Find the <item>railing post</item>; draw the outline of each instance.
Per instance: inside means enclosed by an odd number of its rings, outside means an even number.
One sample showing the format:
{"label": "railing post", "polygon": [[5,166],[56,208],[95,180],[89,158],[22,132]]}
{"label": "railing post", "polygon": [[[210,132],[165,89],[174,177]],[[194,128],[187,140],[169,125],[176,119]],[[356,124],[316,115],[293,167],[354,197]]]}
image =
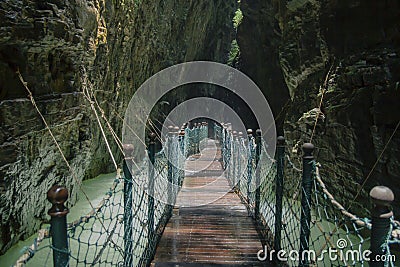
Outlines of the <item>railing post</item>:
{"label": "railing post", "polygon": [[201,125],[201,133],[200,142],[205,138],[206,126],[206,122],[202,122]]}
{"label": "railing post", "polygon": [[66,217],[69,211],[64,205],[68,198],[68,191],[64,186],[53,185],[47,193],[47,199],[52,203],[52,207],[49,209],[48,213],[51,217],[51,231],[53,251],[53,265],[56,267],[65,267],[69,266],[69,254],[67,234],[67,222]]}
{"label": "railing post", "polygon": [[168,185],[167,200],[167,204],[172,206],[172,199],[173,191],[172,193],[173,185],[173,164],[171,163],[172,159],[172,150],[173,132],[173,128],[169,128],[167,143],[167,175]]}
{"label": "railing post", "polygon": [[218,123],[214,123],[215,135],[216,135],[215,137],[216,139],[220,144],[222,148],[222,124],[218,125],[216,124]]}
{"label": "railing post", "polygon": [[155,173],[154,175],[155,170],[154,166],[155,158],[155,142],[156,134],[152,132],[152,133],[149,134],[150,141],[149,139],[148,153],[150,162],[149,165],[149,171],[148,192],[148,198],[149,196],[148,205],[148,235],[149,243],[151,243],[153,239],[154,235],[154,185]]}
{"label": "railing post", "polygon": [[[179,133],[178,136],[179,148],[180,146],[183,155],[182,155],[185,160],[185,132],[184,128],[182,128]],[[182,169],[179,170],[179,177],[177,178],[176,185],[181,187],[184,176],[184,166],[181,166]],[[177,194],[177,192],[174,193]]]}
{"label": "railing post", "polygon": [[195,134],[195,150],[194,154],[198,154],[200,151],[200,145],[199,147],[200,139],[200,123],[196,123]]}
{"label": "railing post", "polygon": [[191,146],[190,155],[191,155],[195,154],[196,148],[196,123],[193,123],[193,126],[190,132],[190,138]]}
{"label": "railing post", "polygon": [[226,170],[226,136],[225,127],[221,122],[221,143],[222,157],[223,169]]}
{"label": "railing post", "polygon": [[314,177],[314,159],[313,155],[314,145],[310,143],[305,143],[303,146],[303,153],[304,151],[303,160],[302,185],[301,186],[302,195],[301,204],[300,234],[300,249],[299,253],[300,257],[300,266],[308,266],[308,260],[301,257],[304,251],[309,249],[310,224],[311,220],[311,196],[312,184]]}
{"label": "railing post", "polygon": [[261,153],[262,144],[261,139],[261,130],[257,128],[256,133],[256,184],[256,190],[255,201],[254,212],[254,216],[257,222],[259,222],[260,218],[260,186],[261,182],[260,171],[261,166],[259,166]]}
{"label": "railing post", "polygon": [[274,247],[275,251],[281,251],[281,241],[282,219],[282,208],[284,184],[283,185],[284,173],[284,168],[285,146],[285,140],[283,136],[279,136],[277,139],[277,159],[276,157],[277,163],[277,167],[276,182],[275,180],[276,185],[275,196],[276,194],[275,211],[275,228],[274,243]]}
{"label": "railing post", "polygon": [[[384,257],[389,255],[388,244],[388,239],[391,234],[391,218],[393,214],[390,207],[391,204],[394,200],[394,195],[391,189],[387,187],[383,186],[375,186],[370,192],[370,196],[373,203],[372,216],[371,244],[371,255],[370,259],[376,259],[377,255],[381,259]],[[389,266],[389,259],[386,259],[386,261],[370,261],[370,267],[384,267]]]}
{"label": "railing post", "polygon": [[248,129],[247,131],[248,139],[248,152],[247,171],[247,200],[249,205],[251,206],[250,195],[250,187],[252,179],[252,156],[253,158],[252,151],[253,147],[252,146],[252,133],[253,133],[252,129]]}
{"label": "railing post", "polygon": [[225,170],[227,170],[228,164],[228,136],[229,138],[228,133],[227,124],[225,124],[224,127],[224,166]]}
{"label": "railing post", "polygon": [[256,159],[255,157],[256,163],[255,184],[256,188],[255,195],[255,216],[256,222],[259,222],[260,218],[260,185],[261,181],[260,172],[260,168],[259,164],[262,146],[262,141],[261,137],[262,133],[260,129],[257,129],[256,132]]}
{"label": "railing post", "polygon": [[178,139],[179,145],[179,146],[183,155],[183,157],[185,157],[184,153],[185,149],[184,145],[185,131],[184,129],[181,129],[179,133]]}
{"label": "railing post", "polygon": [[227,168],[228,180],[231,180],[232,178],[231,174],[232,166],[230,163],[230,161],[232,154],[232,130],[231,123],[226,123],[226,131],[227,135],[226,146],[226,160]]}
{"label": "railing post", "polygon": [[133,220],[132,213],[132,176],[130,168],[131,167],[128,163],[128,161],[133,161],[133,146],[130,144],[124,144],[125,159],[123,162],[123,170],[125,179],[124,184],[124,219],[123,217],[124,223],[124,267],[132,266],[132,248],[133,250],[132,241],[132,218]]}
{"label": "railing post", "polygon": [[242,145],[243,141],[243,134],[244,133],[240,132],[238,134],[237,152],[237,156],[238,174],[238,178],[237,185],[236,185],[239,191],[241,191],[240,188],[240,184],[242,176],[242,168],[241,161],[242,163],[241,157],[242,157],[240,149]]}
{"label": "railing post", "polygon": [[231,181],[232,185],[232,188],[234,188],[236,184],[237,174],[237,167],[236,160],[238,156],[236,149],[237,147],[236,143],[237,137],[237,131],[233,131],[232,134],[233,134],[232,143],[232,154],[231,158],[232,168],[232,177]]}
{"label": "railing post", "polygon": [[193,129],[190,128],[186,128],[185,131],[185,157],[189,157],[187,156],[192,155],[193,149],[193,133],[194,133]]}
{"label": "railing post", "polygon": [[227,137],[226,158],[226,162],[227,166],[226,170],[228,181],[232,182],[232,177],[231,172],[232,168],[232,164],[229,163],[231,162],[230,160],[232,156],[232,141],[231,143],[232,137],[232,132],[228,127],[227,130]]}

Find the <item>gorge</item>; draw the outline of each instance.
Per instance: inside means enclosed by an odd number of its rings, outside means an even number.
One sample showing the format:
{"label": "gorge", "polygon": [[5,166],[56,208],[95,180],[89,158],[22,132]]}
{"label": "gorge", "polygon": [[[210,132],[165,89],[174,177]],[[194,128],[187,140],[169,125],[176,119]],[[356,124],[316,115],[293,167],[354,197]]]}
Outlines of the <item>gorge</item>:
{"label": "gorge", "polygon": [[[71,191],[70,206],[76,201],[77,186],[44,125],[28,98],[28,94],[20,79],[19,72],[31,91],[38,107],[45,117],[69,163],[79,179],[84,179],[112,171],[113,167],[95,117],[82,93],[85,88],[90,88],[94,93],[112,126],[120,135],[123,121],[121,119],[132,95],[144,81],[160,70],[178,63],[199,60],[228,63],[245,73],[259,86],[266,97],[276,118],[277,134],[285,136],[288,150],[294,162],[299,162],[302,143],[312,140],[316,147],[315,155],[322,166],[323,176],[330,179],[325,184],[335,192],[336,199],[347,205],[354,199],[352,209],[366,216],[369,207],[368,192],[375,185],[386,185],[392,189],[396,197],[394,206],[395,217],[400,215],[400,134],[397,130],[400,118],[400,3],[394,0],[379,1],[337,0],[272,0],[268,1],[232,0],[201,1],[197,0],[111,0],[68,0],[62,1],[4,0],[0,5],[0,255],[16,242],[33,234],[47,218],[48,204],[45,192],[55,183],[65,184]],[[161,112],[166,113],[176,105],[199,94],[194,87],[188,93],[172,92],[167,99],[171,105]],[[116,145],[110,142],[118,161],[123,161]],[[246,127],[255,129],[256,123],[248,120]],[[224,98],[224,93],[217,92],[218,98]],[[317,118],[318,122],[314,131],[314,123]],[[246,108],[239,105],[239,111]]]}

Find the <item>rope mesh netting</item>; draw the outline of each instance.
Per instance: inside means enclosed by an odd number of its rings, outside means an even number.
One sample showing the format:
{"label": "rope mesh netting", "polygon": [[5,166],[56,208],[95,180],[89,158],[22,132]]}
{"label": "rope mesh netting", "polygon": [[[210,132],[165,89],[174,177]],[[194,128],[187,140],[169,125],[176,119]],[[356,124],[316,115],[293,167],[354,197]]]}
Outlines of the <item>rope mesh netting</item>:
{"label": "rope mesh netting", "polygon": [[[261,137],[261,147],[258,164],[256,152],[256,139],[251,135],[245,138],[240,135],[233,136],[232,131],[215,124],[214,129],[217,138],[221,144],[224,165],[228,179],[235,188],[248,208],[249,212],[256,220],[264,243],[270,249],[281,249],[287,252],[294,251],[301,253],[301,221],[302,209],[301,200],[304,189],[302,185],[302,169],[296,167],[287,155],[282,154],[281,158],[272,159],[267,153],[266,144]],[[319,172],[320,165],[313,160],[310,164],[312,164],[311,180],[312,186],[310,200],[306,205],[311,213],[311,220],[308,226],[310,234],[305,246],[309,252],[314,251],[315,255],[311,252],[309,264],[316,266],[369,266],[362,256],[363,251],[370,249],[371,220],[360,218],[346,210],[327,189]],[[392,230],[387,235],[388,240],[387,255],[390,255],[390,244],[400,244],[398,232],[400,228],[400,224],[392,218]],[[288,265],[293,266],[301,265],[301,255],[292,254],[291,258],[286,256]],[[281,221],[277,221],[277,198],[281,198]],[[280,187],[278,176],[280,170],[283,176],[281,197],[276,189]],[[260,183],[259,189],[260,199],[256,200],[257,175],[259,175]],[[280,233],[280,241],[275,241],[277,225],[279,225]],[[393,257],[388,256],[386,261],[389,266],[394,266]],[[256,201],[259,201],[259,217],[255,216]],[[330,257],[324,256],[331,249],[336,256]],[[277,161],[281,161],[281,171]]]}
{"label": "rope mesh netting", "polygon": [[[184,164],[186,157],[196,153],[195,147],[199,147],[200,141],[207,137],[208,132],[206,124],[192,129],[185,128],[188,138],[183,138],[171,134],[164,143],[162,150],[155,154],[154,164],[150,164],[150,159],[143,160],[140,166],[133,164],[124,164],[124,175],[118,173],[111,187],[97,207],[77,220],[67,225],[67,232],[69,251],[60,251],[69,255],[69,266],[147,266],[152,259],[163,230],[172,213],[172,209],[184,177]],[[36,262],[41,262],[41,266],[53,266],[51,254],[53,250],[57,250],[51,243],[49,229],[45,229],[45,235],[39,238],[42,245],[38,247],[38,238],[13,266],[38,266]],[[152,181],[151,195],[149,181]]]}
{"label": "rope mesh netting", "polygon": [[[311,161],[311,189],[310,202],[302,206],[302,199],[306,192],[302,185],[303,170],[290,160],[288,155],[278,153],[275,160],[267,153],[267,143],[250,135],[243,137],[239,134],[235,136],[225,128],[215,124],[214,129],[215,138],[221,146],[223,164],[227,178],[248,208],[249,214],[255,218],[264,243],[269,249],[278,248],[287,251],[301,251],[304,246],[315,253],[308,264],[315,266],[369,266],[361,256],[363,251],[370,248],[371,220],[357,217],[338,203],[325,185],[319,171],[322,166],[314,160]],[[69,258],[69,266],[141,266],[149,264],[155,251],[157,243],[172,211],[172,206],[165,203],[174,203],[184,175],[183,166],[186,157],[199,152],[201,141],[208,136],[207,126],[202,125],[192,129],[186,128],[184,138],[172,135],[165,142],[162,150],[155,155],[153,172],[149,160],[145,160],[133,173],[132,178],[118,175],[104,198],[96,208],[76,221],[68,224]],[[47,230],[41,230],[40,235],[20,259],[19,263],[28,262],[34,255],[46,258],[45,266],[52,266],[51,255],[53,247]],[[388,239],[386,250],[389,256],[391,247],[400,244],[399,238],[400,224],[392,218],[390,231],[383,237]],[[310,210],[309,237],[304,245],[301,241],[301,227],[304,208]],[[286,259],[289,266],[303,265],[294,255]],[[333,249],[338,257],[322,257],[328,249]],[[393,258],[388,257],[387,264],[394,266]],[[262,145],[257,153],[257,143]],[[281,184],[278,178],[281,174],[283,178]],[[151,189],[153,198],[147,194]],[[276,204],[281,202],[281,208]]]}

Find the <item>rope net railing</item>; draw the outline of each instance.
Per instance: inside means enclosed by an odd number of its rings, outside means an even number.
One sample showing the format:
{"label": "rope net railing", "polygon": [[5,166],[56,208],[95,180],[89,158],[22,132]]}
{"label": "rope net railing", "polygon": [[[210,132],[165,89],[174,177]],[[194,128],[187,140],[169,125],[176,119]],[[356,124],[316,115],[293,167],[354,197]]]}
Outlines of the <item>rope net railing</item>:
{"label": "rope net railing", "polygon": [[[214,132],[221,145],[223,160],[226,176],[246,205],[250,214],[256,220],[259,232],[262,237],[262,241],[269,251],[286,251],[284,262],[290,266],[369,266],[368,259],[374,261],[376,255],[387,266],[395,266],[395,255],[391,255],[391,249],[400,244],[400,223],[394,220],[389,207],[389,199],[385,202],[388,192],[381,190],[389,190],[382,187],[377,187],[378,193],[371,193],[372,199],[375,204],[372,213],[384,210],[387,212],[379,217],[387,218],[375,220],[375,228],[372,227],[374,219],[361,218],[347,210],[336,200],[324,183],[325,177],[321,177],[319,169],[323,168],[312,156],[312,148],[304,147],[305,155],[303,159],[303,167],[299,168],[285,153],[284,139],[279,137],[275,160],[267,152],[267,144],[263,141],[259,131],[254,137],[251,130],[247,132],[247,138],[242,134],[214,124]],[[276,252],[274,257],[270,254],[271,259],[276,260]]]}
{"label": "rope net railing", "polygon": [[[384,208],[378,203],[372,210],[370,214],[371,218],[357,216],[349,211],[340,203],[335,199],[334,195],[329,191],[320,175],[320,168],[324,168],[318,163],[312,161],[313,167],[311,205],[311,217],[309,247],[316,252],[316,258],[321,258],[325,251],[333,250],[337,251],[335,259],[324,260],[325,264],[329,263],[332,266],[368,266],[369,262],[362,256],[367,250],[376,250],[380,251],[380,261],[385,262],[385,266],[395,266],[396,257],[390,249],[396,244],[400,245],[400,223],[394,220],[393,214],[388,208],[384,209],[384,213],[378,215],[377,210]],[[373,213],[377,216],[386,217],[388,228],[381,227],[385,222],[377,220],[374,222]],[[376,223],[376,229],[372,230],[373,222]],[[373,259],[375,255],[366,255],[368,258]],[[382,248],[372,248],[378,244]],[[374,194],[372,190],[370,194],[374,199]],[[384,192],[384,194],[389,194],[392,192]]]}
{"label": "rope net railing", "polygon": [[[110,188],[98,205],[89,212],[73,222],[65,223],[65,233],[60,229],[52,224],[51,228],[41,229],[33,244],[25,250],[14,266],[37,266],[38,262],[43,266],[148,266],[152,260],[158,242],[164,228],[172,214],[172,209],[184,177],[184,165],[186,157],[199,152],[199,144],[208,134],[208,127],[205,123],[189,129],[183,129],[177,133],[170,133],[163,144],[162,150],[155,154],[154,135],[148,147],[149,157],[145,159],[138,165],[126,154],[123,166],[123,173],[119,170]],[[59,248],[57,239],[66,234],[67,245],[64,250]],[[60,211],[66,198],[61,201],[58,194],[58,213]],[[59,194],[63,189],[57,188]],[[43,258],[38,261],[37,257]]]}

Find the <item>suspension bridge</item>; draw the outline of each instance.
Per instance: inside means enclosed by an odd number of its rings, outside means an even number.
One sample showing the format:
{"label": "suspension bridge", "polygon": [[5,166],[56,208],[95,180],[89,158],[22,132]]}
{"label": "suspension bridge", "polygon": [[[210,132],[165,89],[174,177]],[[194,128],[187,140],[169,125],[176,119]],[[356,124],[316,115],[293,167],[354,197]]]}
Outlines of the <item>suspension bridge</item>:
{"label": "suspension bridge", "polygon": [[[261,131],[248,130],[245,134],[230,129],[229,124],[207,123],[197,123],[193,126],[171,127],[161,150],[156,153],[156,134],[150,133],[147,147],[148,159],[138,164],[133,157],[134,147],[125,144],[125,158],[122,170],[118,170],[112,186],[98,205],[75,221],[68,222],[68,210],[64,205],[68,197],[68,189],[62,186],[53,186],[47,193],[48,199],[53,205],[49,211],[51,218],[51,228],[40,230],[34,242],[17,261],[14,266],[29,266],[29,262],[39,255],[45,259],[44,266],[270,266],[284,265],[292,266],[395,266],[395,260],[390,249],[400,244],[400,223],[394,219],[390,206],[394,196],[389,188],[381,186],[373,188],[370,194],[373,204],[370,218],[362,218],[352,213],[337,201],[324,182],[325,178],[320,176],[320,165],[313,156],[314,145],[307,143],[303,145],[303,166],[296,166],[285,152],[285,141],[282,136],[277,139],[276,156],[268,155]],[[272,254],[265,251],[285,251],[286,255]],[[368,258],[362,256],[365,250],[371,250]],[[326,251],[333,251],[333,255],[327,256]]]}

